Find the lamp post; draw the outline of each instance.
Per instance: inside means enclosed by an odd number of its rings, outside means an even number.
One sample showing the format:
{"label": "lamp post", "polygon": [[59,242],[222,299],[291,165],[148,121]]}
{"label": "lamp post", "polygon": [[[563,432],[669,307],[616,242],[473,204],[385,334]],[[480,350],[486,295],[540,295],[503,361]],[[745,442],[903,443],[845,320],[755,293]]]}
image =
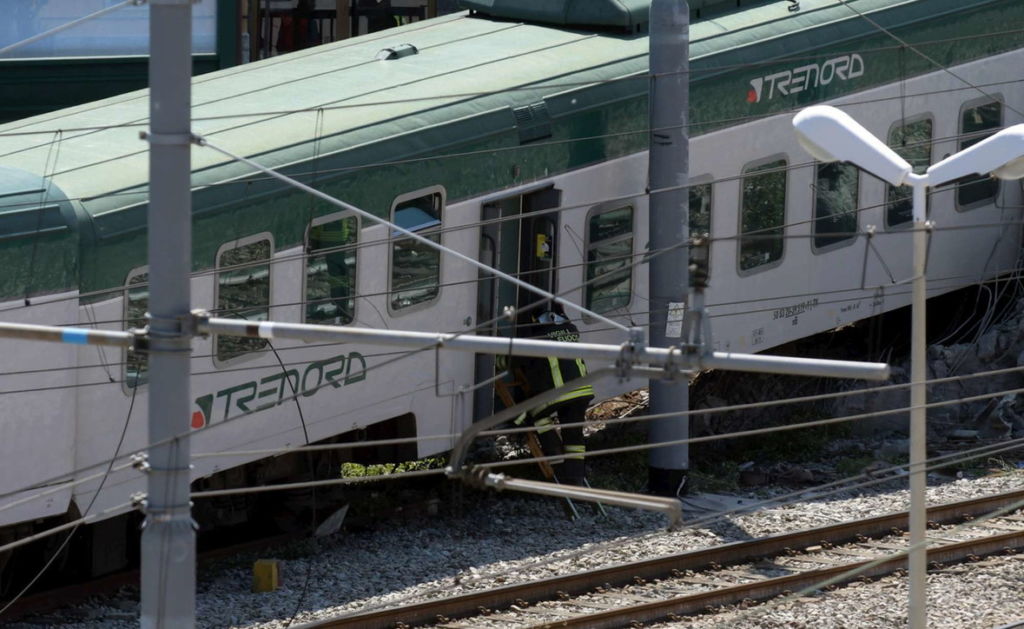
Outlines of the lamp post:
{"label": "lamp post", "polygon": [[812,106],[798,113],[792,121],[800,144],[816,159],[824,162],[847,161],[895,186],[907,185],[913,188],[913,261],[910,444],[910,549],[908,559],[910,578],[908,618],[910,629],[923,629],[927,626],[926,599],[927,556],[926,551],[926,422],[925,355],[926,291],[925,268],[927,218],[926,213],[926,195],[928,187],[939,186],[970,175],[990,175],[1003,179],[1018,179],[1024,177],[1024,124],[1015,125],[933,165],[923,174],[913,174],[911,165],[844,112],[829,106]]}

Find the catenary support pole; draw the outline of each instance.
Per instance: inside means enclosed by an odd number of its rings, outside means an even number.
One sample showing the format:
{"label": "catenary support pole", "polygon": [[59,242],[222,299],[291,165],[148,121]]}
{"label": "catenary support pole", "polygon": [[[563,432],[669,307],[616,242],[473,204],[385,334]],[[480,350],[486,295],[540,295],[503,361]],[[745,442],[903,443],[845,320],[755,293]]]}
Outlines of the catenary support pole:
{"label": "catenary support pole", "polygon": [[195,625],[195,533],[190,513],[189,438],[173,436],[188,433],[191,333],[189,272],[191,259],[190,130],[191,44],[191,0],[150,0],[150,162],[150,202],[148,210],[149,310],[149,443],[168,442],[150,449],[148,487],[141,547],[141,628],[176,629],[189,628]]}
{"label": "catenary support pole", "polygon": [[912,303],[910,449],[909,455],[911,504],[909,514],[910,551],[908,559],[909,569],[909,629],[924,629],[927,625],[927,549],[925,545],[927,521],[926,504],[926,372],[926,259],[927,241],[926,208],[927,178],[910,175],[910,183],[913,188],[913,268]]}
{"label": "catenary support pole", "polygon": [[[685,0],[653,0],[650,11],[650,83],[649,216],[650,248],[663,253],[651,259],[649,266],[650,299],[649,342],[654,348],[681,344],[688,284],[689,248],[677,246],[689,237],[688,220],[688,184],[689,52],[689,6]],[[688,444],[651,449],[649,456],[649,491],[655,495],[676,496],[684,489],[689,460]],[[688,382],[684,376],[677,382],[655,381],[650,382],[650,413],[657,414],[689,410]],[[650,444],[686,439],[689,433],[688,416],[659,419],[649,423],[648,438]]]}

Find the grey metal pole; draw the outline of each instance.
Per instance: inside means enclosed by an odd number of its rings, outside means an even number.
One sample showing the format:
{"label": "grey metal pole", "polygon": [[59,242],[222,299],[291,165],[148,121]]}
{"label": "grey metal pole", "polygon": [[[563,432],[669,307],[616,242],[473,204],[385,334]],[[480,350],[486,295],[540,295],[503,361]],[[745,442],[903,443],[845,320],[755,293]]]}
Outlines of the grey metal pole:
{"label": "grey metal pole", "polygon": [[149,395],[149,443],[168,442],[150,449],[148,487],[141,547],[141,627],[165,629],[193,628],[195,619],[195,530],[190,514],[189,437],[173,437],[188,433],[191,338],[190,326],[191,214],[190,177],[191,0],[150,0],[150,181],[148,219],[148,247],[150,296]]}
{"label": "grey metal pole", "polygon": [[[652,251],[669,250],[651,259],[649,269],[650,299],[650,344],[655,347],[665,347],[682,343],[688,283],[689,248],[677,246],[688,237],[688,178],[689,50],[689,6],[685,0],[652,0],[650,12],[650,95],[649,204],[650,247]],[[652,449],[649,455],[649,491],[655,495],[676,496],[684,489],[689,462],[688,444]],[[650,413],[655,414],[689,410],[688,384],[685,378],[678,382],[651,381],[650,386]],[[650,444],[686,439],[689,432],[689,419],[685,416],[660,419],[649,423],[648,440]]]}
{"label": "grey metal pole", "polygon": [[908,557],[909,579],[909,629],[924,629],[927,625],[927,548],[925,544],[927,520],[926,505],[926,366],[926,223],[926,196],[928,185],[926,177],[911,175],[909,182],[913,189],[913,260],[912,313],[910,448],[909,456],[910,470],[910,498],[909,528],[911,549]]}

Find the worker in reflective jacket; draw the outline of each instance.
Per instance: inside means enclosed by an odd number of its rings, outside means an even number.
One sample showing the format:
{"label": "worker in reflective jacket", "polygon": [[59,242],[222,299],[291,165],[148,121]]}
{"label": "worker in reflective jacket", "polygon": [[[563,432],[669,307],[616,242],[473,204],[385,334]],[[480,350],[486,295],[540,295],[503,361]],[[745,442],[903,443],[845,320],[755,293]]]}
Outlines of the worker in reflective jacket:
{"label": "worker in reflective jacket", "polygon": [[[551,464],[559,464],[554,468],[560,482],[577,485],[585,485],[585,446],[582,425],[562,427],[560,440],[555,428],[555,419],[560,424],[583,424],[586,410],[595,394],[591,385],[572,387],[570,382],[587,374],[587,369],[582,359],[563,359],[550,356],[545,358],[527,357],[517,357],[513,364],[525,375],[531,396],[568,383],[569,387],[557,398],[532,409],[526,414],[537,428],[542,448],[546,456],[564,455],[564,461],[552,460]],[[555,304],[552,309],[537,315],[530,331],[530,337],[563,342],[578,342],[580,332],[568,319],[559,305]],[[525,418],[521,416],[517,423],[521,423]]]}

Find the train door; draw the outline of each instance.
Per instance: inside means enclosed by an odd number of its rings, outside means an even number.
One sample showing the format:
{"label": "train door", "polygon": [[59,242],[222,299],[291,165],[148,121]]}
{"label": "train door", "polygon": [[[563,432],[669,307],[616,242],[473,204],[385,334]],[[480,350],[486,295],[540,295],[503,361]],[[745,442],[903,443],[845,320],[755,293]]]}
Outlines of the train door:
{"label": "train door", "polygon": [[[556,292],[558,213],[550,211],[560,206],[561,191],[552,186],[529,193],[501,198],[483,203],[481,211],[481,229],[480,260],[486,264],[549,292]],[[476,321],[479,334],[509,337],[523,336],[532,313],[531,307],[544,300],[535,293],[498,278],[492,273],[481,271],[479,275]],[[493,385],[478,388],[474,400],[474,418],[479,419],[494,414],[495,396]],[[496,374],[494,357],[490,355],[476,355],[475,382],[484,383]],[[508,307],[514,307],[518,313],[514,322],[502,316]]]}

